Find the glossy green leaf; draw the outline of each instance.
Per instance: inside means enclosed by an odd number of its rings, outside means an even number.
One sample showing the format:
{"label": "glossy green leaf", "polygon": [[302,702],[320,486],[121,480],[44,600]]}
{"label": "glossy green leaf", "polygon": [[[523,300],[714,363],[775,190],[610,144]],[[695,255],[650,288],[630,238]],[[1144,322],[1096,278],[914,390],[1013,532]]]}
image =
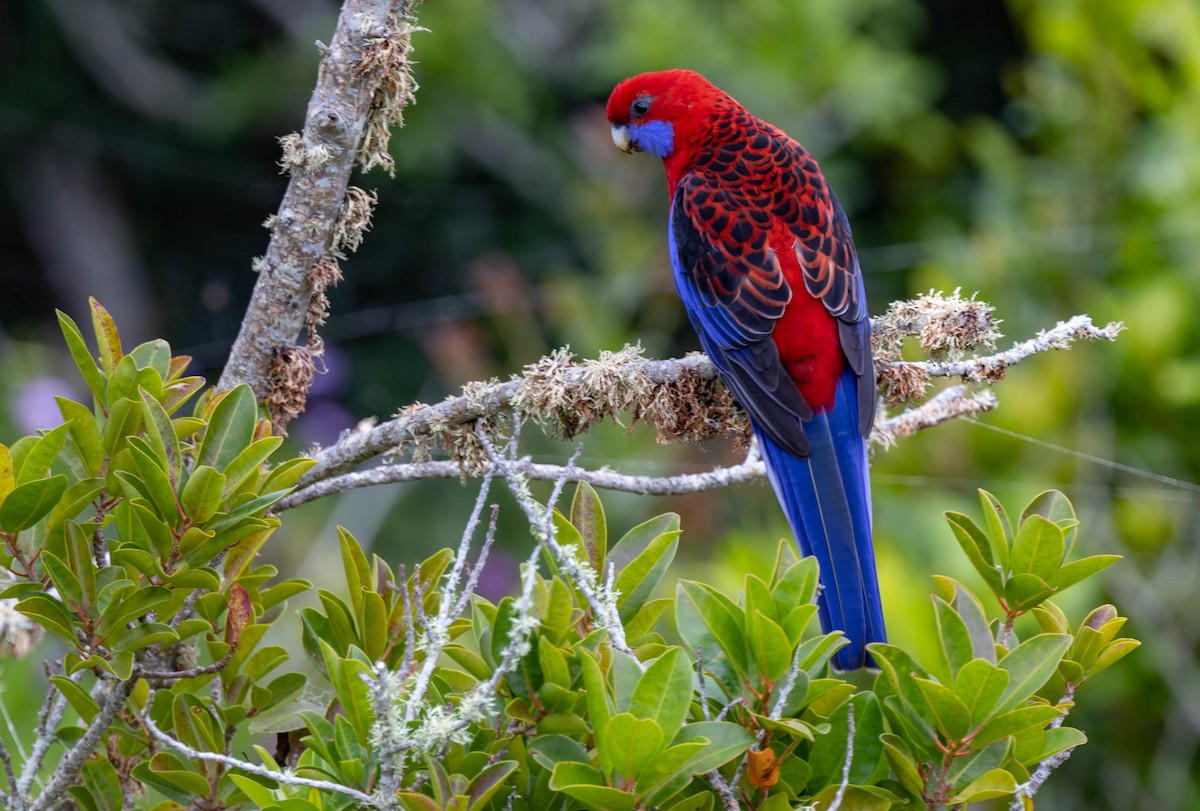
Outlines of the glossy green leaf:
{"label": "glossy green leaf", "polygon": [[579,482],[572,504],[570,519],[571,523],[579,531],[584,549],[593,568],[600,572],[606,571],[605,563],[607,550],[607,529],[603,506],[598,495],[592,486],[585,482]]}
{"label": "glossy green leaf", "polygon": [[252,476],[258,473],[261,468],[283,441],[282,437],[272,436],[256,441],[240,453],[229,465],[226,469],[227,482],[225,496],[230,495]]}
{"label": "glossy green leaf", "polygon": [[1063,714],[1062,710],[1051,705],[1035,704],[1007,711],[994,716],[980,727],[972,743],[977,748],[986,746],[994,742],[1018,733],[1032,726],[1042,727]]}
{"label": "glossy green leaf", "polygon": [[79,403],[64,397],[56,396],[55,400],[68,429],[81,463],[88,476],[95,477],[100,474],[104,460],[104,451],[99,424],[95,416],[90,409]]}
{"label": "glossy green leaf", "polygon": [[935,595],[933,599],[936,621],[939,637],[939,651],[945,667],[945,674],[951,681],[955,678],[962,667],[974,658],[971,635],[966,623],[948,602]]}
{"label": "glossy green leaf", "polygon": [[556,763],[569,762],[589,763],[589,758],[587,752],[581,744],[565,735],[557,734],[551,734],[534,737],[528,744],[528,752],[535,760],[545,768],[552,771]]}
{"label": "glossy green leaf", "polygon": [[18,486],[45,478],[62,450],[70,425],[65,423],[47,432],[36,440],[20,462],[16,480]]}
{"label": "glossy green leaf", "polygon": [[66,476],[60,474],[17,485],[8,495],[0,506],[0,529],[10,533],[22,531],[34,525],[52,509],[66,490],[68,481]]}
{"label": "glossy green leaf", "polygon": [[614,586],[619,593],[618,602],[619,615],[624,623],[630,621],[647,601],[666,573],[668,567],[674,559],[678,545],[679,531],[660,534],[647,544],[645,549],[619,571]]}
{"label": "glossy green leaf", "polygon": [[742,755],[754,742],[756,738],[740,725],[724,721],[704,721],[687,724],[678,734],[672,743],[680,744],[701,738],[707,739],[708,744],[687,762],[686,766],[690,774],[704,774]]}
{"label": "glossy green leaf", "polygon": [[969,713],[971,726],[977,726],[988,719],[1008,684],[1009,676],[1007,672],[988,661],[983,659],[973,659],[962,667],[954,683],[954,693],[963,702]]}
{"label": "glossy green leaf", "polygon": [[749,675],[746,657],[741,612],[725,598],[709,586],[694,581],[680,580],[676,590],[676,622],[678,630],[693,655],[698,648],[702,649],[705,668],[716,672],[720,672],[720,658],[727,660],[736,674],[745,677]]}
{"label": "glossy green leaf", "polygon": [[898,782],[907,790],[913,794],[919,796],[925,792],[925,782],[921,777],[918,771],[918,764],[909,752],[902,738],[891,733],[887,733],[880,737],[889,764]]}
{"label": "glossy green leaf", "polygon": [[560,762],[554,768],[549,784],[551,790],[563,792],[582,803],[588,808],[597,811],[632,811],[636,805],[634,795],[607,786],[600,772],[586,763]]}
{"label": "glossy green leaf", "polygon": [[1009,683],[997,704],[997,712],[1003,712],[1017,707],[1041,688],[1053,674],[1061,658],[1071,643],[1070,635],[1052,634],[1040,634],[1026,640],[1007,654],[998,663],[1000,667],[1009,673]]}
{"label": "glossy green leaf", "polygon": [[202,524],[208,521],[219,509],[226,480],[224,475],[207,465],[198,465],[191,473],[180,495],[180,502],[185,514],[195,523]]}
{"label": "glossy green leaf", "polygon": [[466,811],[482,811],[503,785],[518,767],[518,763],[511,760],[501,760],[487,767],[474,778],[469,785],[467,790],[468,802]]}
{"label": "glossy green leaf", "polygon": [[673,647],[651,664],[640,677],[633,692],[628,711],[635,717],[655,720],[667,742],[671,742],[682,726],[692,700],[694,676],[693,666],[681,648]]}
{"label": "glossy green leaf", "polygon": [[143,414],[143,424],[146,428],[145,435],[156,458],[163,460],[163,466],[173,487],[179,482],[183,464],[183,459],[179,442],[169,415],[160,402],[145,389],[140,389],[139,392]]}
{"label": "glossy green leaf", "polygon": [[753,615],[747,615],[747,631],[746,635],[751,657],[757,668],[760,678],[773,682],[782,678],[790,666],[792,657],[792,645],[788,636],[781,627],[760,611],[755,611]]}
{"label": "glossy green leaf", "polygon": [[932,714],[936,727],[946,740],[959,740],[966,736],[970,725],[970,712],[966,706],[955,694],[953,690],[937,682],[928,679],[916,678],[915,682],[923,695]]}
{"label": "glossy green leaf", "polygon": [[213,410],[196,458],[197,464],[208,465],[222,472],[231,463],[251,444],[257,417],[257,405],[252,389],[243,383],[225,394]]}
{"label": "glossy green leaf", "polygon": [[56,310],[59,324],[69,351],[88,388],[99,402],[105,402],[105,378],[92,356],[86,344],[81,331],[73,319],[60,310]]}
{"label": "glossy green leaf", "polygon": [[1001,572],[995,563],[991,543],[987,537],[968,516],[954,512],[945,512],[945,516],[956,539],[971,563],[993,592],[1002,593],[1004,581]]}
{"label": "glossy green leaf", "polygon": [[1009,561],[1013,534],[1012,525],[1005,510],[998,500],[990,493],[980,488],[979,493],[990,545],[992,552],[990,559],[1004,569],[1010,569]]}
{"label": "glossy green leaf", "polygon": [[1015,537],[1010,562],[1010,568],[1013,573],[1030,573],[1046,580],[1056,571],[1062,562],[1065,549],[1064,531],[1057,525],[1038,514],[1031,514],[1022,521]]}
{"label": "glossy green leaf", "polygon": [[102,635],[107,635],[113,628],[122,628],[128,623],[145,615],[158,606],[172,599],[173,595],[169,589],[155,586],[151,586],[138,589],[116,604],[108,607],[97,626],[97,632]]}
{"label": "glossy green leaf", "polygon": [[1093,555],[1065,564],[1051,575],[1046,581],[1048,586],[1056,591],[1060,591],[1094,575],[1121,560],[1122,556],[1118,555]]}
{"label": "glossy green leaf", "polygon": [[597,744],[602,765],[607,773],[627,778],[635,778],[650,765],[653,757],[658,753],[665,743],[662,729],[654,720],[646,718],[640,719],[629,713],[618,713],[610,718],[603,733],[597,733]]}
{"label": "glossy green leaf", "polygon": [[1003,769],[993,769],[981,775],[956,794],[948,801],[952,804],[982,801],[1002,797],[1011,796],[1017,791],[1017,782],[1011,773]]}

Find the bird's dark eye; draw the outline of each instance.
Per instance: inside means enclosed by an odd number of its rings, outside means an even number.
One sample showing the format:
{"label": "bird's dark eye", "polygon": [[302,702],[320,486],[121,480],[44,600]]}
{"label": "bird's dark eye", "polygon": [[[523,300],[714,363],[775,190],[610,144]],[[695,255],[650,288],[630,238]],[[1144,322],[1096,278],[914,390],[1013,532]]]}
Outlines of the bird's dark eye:
{"label": "bird's dark eye", "polygon": [[635,116],[643,116],[649,111],[651,104],[651,98],[644,96],[640,96],[633,101],[631,105],[631,113]]}

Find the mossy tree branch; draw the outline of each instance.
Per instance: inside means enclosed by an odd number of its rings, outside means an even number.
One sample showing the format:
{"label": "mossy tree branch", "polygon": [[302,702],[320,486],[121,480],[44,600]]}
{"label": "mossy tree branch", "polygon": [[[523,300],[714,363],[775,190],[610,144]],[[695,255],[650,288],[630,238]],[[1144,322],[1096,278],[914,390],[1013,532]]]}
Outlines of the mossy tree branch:
{"label": "mossy tree branch", "polygon": [[291,176],[278,212],[264,223],[272,232],[266,254],[253,264],[260,276],[218,386],[225,390],[246,382],[269,407],[278,429],[303,410],[313,371],[313,359],[321,354],[322,345],[316,331],[327,313],[326,288],[340,280],[339,258],[357,248],[370,222],[375,196],[348,184],[356,160],[366,170],[378,165],[390,170],[393,162],[387,152],[387,135],[416,88],[407,67],[416,0],[345,0],[333,38],[325,51],[302,131],[280,138],[283,149],[281,168]]}

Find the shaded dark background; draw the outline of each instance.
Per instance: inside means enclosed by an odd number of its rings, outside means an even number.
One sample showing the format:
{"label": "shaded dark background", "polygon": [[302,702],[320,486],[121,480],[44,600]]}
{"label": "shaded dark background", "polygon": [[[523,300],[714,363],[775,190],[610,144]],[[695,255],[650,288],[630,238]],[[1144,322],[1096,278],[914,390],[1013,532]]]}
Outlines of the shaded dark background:
{"label": "shaded dark background", "polygon": [[[815,152],[851,216],[874,313],[899,296],[958,287],[993,303],[1013,340],[1080,312],[1129,324],[1120,341],[1028,360],[997,389],[1002,407],[983,421],[1074,450],[1188,482],[1200,480],[1200,366],[1196,315],[1200,276],[1200,11],[1192,0],[979,0],[817,0],[810,2],[683,0],[429,0],[415,44],[420,99],[393,140],[396,179],[377,172],[354,182],[380,193],[374,227],[332,297],[328,368],[292,435],[301,446],[330,441],[360,418],[443,397],[466,381],[510,373],[565,342],[583,357],[636,340],[658,357],[695,348],[665,269],[665,188],[656,162],[612,150],[602,105],[612,84],[632,73],[675,65],[698,69]],[[219,372],[254,280],[250,259],[266,250],[262,222],[283,193],[276,138],[298,128],[336,8],[331,0],[29,0],[0,7],[0,427],[11,438],[58,421],[51,394],[77,389],[52,318],[56,306],[81,319],[93,294],[115,314],[127,345],[162,335],[212,379]],[[1199,809],[1200,687],[1196,486],[1153,480],[963,422],[934,429],[875,457],[875,510],[887,611],[895,640],[919,647],[930,631],[929,574],[949,573],[975,584],[940,516],[948,508],[978,514],[975,487],[992,489],[1014,512],[1041,489],[1061,487],[1080,509],[1085,552],[1121,552],[1128,560],[1062,601],[1073,618],[1106,599],[1116,602],[1146,646],[1082,691],[1072,721],[1093,737],[1049,783],[1038,803],[1057,809]],[[474,489],[448,481],[360,492],[297,512],[272,554],[290,570],[330,587],[334,523],[343,523],[392,561],[409,561],[457,540]],[[615,532],[669,508],[683,513],[686,543],[679,571],[736,589],[741,571],[757,568],[785,526],[765,486],[673,499],[605,495]],[[732,458],[728,447],[656,447],[648,431],[610,428],[587,437],[584,461],[643,473],[692,470]],[[528,448],[540,458],[561,460],[571,446],[531,437]],[[503,589],[513,565],[499,554],[489,588]],[[528,540],[514,517],[504,542],[517,551]],[[4,680],[10,704],[25,664]]]}

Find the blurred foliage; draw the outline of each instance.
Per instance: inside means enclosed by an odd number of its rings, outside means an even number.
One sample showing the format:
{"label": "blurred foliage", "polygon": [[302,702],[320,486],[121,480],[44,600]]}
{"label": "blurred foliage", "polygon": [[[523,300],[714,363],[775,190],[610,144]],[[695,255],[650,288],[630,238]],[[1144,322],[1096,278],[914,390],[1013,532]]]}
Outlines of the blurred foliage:
{"label": "blurred foliage", "polygon": [[[1015,339],[1077,312],[1129,323],[1120,342],[1026,363],[998,389],[1002,406],[987,422],[1063,446],[1188,481],[1200,479],[1200,445],[1190,440],[1200,407],[1200,277],[1200,10],[1192,0],[996,0],[964,6],[941,0],[817,0],[813,2],[430,0],[416,45],[421,93],[394,145],[398,178],[367,177],[381,191],[376,225],[333,296],[328,373],[294,432],[303,441],[327,441],[359,418],[446,393],[465,380],[507,373],[565,341],[583,356],[638,339],[655,355],[695,348],[666,271],[665,195],[658,166],[613,151],[601,107],[614,82],[639,71],[681,65],[702,71],[757,113],[790,131],[820,158],[854,225],[873,309],[930,287],[981,292]],[[283,192],[274,138],[298,127],[318,60],[312,39],[328,36],[335,8],[325,0],[133,3],[36,0],[0,7],[0,254],[4,427],[29,433],[53,407],[48,391],[69,395],[68,359],[43,348],[55,341],[54,307],[85,315],[87,293],[101,294],[138,339],[164,333],[210,373],[219,368],[253,281],[248,268],[267,236],[256,228]],[[1056,808],[1200,808],[1200,687],[1194,677],[1200,619],[1190,606],[1200,572],[1195,488],[1155,481],[963,423],[924,433],[875,459],[875,511],[886,608],[898,641],[927,637],[924,603],[930,571],[974,579],[937,515],[945,504],[966,511],[978,484],[1016,501],[1053,486],[1069,492],[1093,532],[1096,551],[1132,554],[1107,581],[1146,642],[1145,652],[1113,679],[1112,695],[1141,695],[1136,711],[1116,703],[1077,722],[1107,745],[1082,749],[1046,791]],[[311,541],[339,519],[380,548],[427,555],[455,534],[469,494],[445,483],[423,483],[313,508],[312,531],[296,528],[291,567],[316,578],[334,554]],[[690,530],[678,566],[697,578],[734,589],[787,531],[766,487],[669,500]],[[647,433],[612,430],[589,435],[584,462],[621,464],[639,472],[688,469],[729,459],[728,449],[655,448]],[[644,501],[613,495],[612,509],[650,512]],[[116,27],[94,24],[95,9],[118,9]],[[563,447],[546,442],[533,450],[561,459]]]}

